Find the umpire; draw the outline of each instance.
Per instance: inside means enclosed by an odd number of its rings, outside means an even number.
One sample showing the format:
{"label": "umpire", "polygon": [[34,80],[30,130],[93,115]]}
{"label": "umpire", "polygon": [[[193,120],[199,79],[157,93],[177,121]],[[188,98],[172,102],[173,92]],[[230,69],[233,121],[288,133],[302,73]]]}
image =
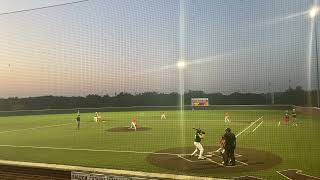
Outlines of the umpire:
{"label": "umpire", "polygon": [[235,166],[235,160],[234,151],[236,147],[236,138],[234,133],[232,133],[230,128],[227,128],[225,131],[224,137],[225,139],[225,153],[223,155],[224,165],[227,166],[229,162],[229,158],[230,159],[232,160],[230,161],[232,166]]}

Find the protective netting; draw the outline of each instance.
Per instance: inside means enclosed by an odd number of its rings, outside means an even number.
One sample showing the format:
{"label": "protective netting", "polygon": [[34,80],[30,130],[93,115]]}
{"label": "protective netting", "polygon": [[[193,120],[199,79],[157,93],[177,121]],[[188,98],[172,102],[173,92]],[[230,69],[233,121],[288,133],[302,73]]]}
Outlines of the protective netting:
{"label": "protective netting", "polygon": [[[162,1],[156,0],[82,0],[78,1],[64,0],[51,1],[47,0],[22,2],[17,0],[1,0],[0,8],[0,159],[73,165],[153,172],[229,178],[233,175],[251,175],[269,179],[280,179],[275,170],[300,169],[314,176],[319,176],[319,143],[314,143],[319,137],[319,39],[319,22],[317,2],[304,0],[269,0],[265,1],[247,0],[166,0]],[[226,128],[231,128],[237,139],[235,171],[231,168],[225,168],[219,153],[224,148],[223,139]],[[200,150],[199,154],[193,153],[195,146]],[[204,152],[199,147],[202,142]]]}
{"label": "protective netting", "polygon": [[[93,94],[114,96],[122,92],[133,94],[147,92],[168,93],[177,92],[200,91],[207,93],[215,93],[230,94],[235,92],[242,93],[263,93],[266,98],[265,104],[293,104],[307,106],[317,106],[317,60],[315,50],[314,24],[318,24],[308,13],[314,2],[300,1],[274,1],[262,2],[240,1],[226,2],[204,1],[151,1],[147,3],[140,1],[109,2],[97,0],[61,5],[53,2],[41,4],[34,3],[15,9],[4,7],[0,16],[1,29],[0,34],[1,74],[0,78],[2,86],[0,93],[2,97],[21,97],[49,95],[70,96],[83,96]],[[293,90],[294,98],[304,98],[298,102],[277,102],[281,95],[275,94]],[[183,70],[184,87],[181,91],[179,73],[176,64],[179,60],[185,61],[186,65]],[[38,9],[28,10],[30,7]]]}

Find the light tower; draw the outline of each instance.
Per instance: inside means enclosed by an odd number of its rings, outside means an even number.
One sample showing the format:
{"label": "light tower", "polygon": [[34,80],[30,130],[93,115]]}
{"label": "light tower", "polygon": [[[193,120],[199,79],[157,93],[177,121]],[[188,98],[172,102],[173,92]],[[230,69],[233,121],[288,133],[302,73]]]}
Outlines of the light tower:
{"label": "light tower", "polygon": [[319,6],[313,6],[309,12],[309,16],[312,18],[314,25],[313,23],[314,29],[315,46],[316,60],[316,70],[317,86],[317,106],[319,109],[320,105],[320,96],[319,91],[320,85],[319,78],[319,61],[318,54],[317,31],[317,14],[318,14],[320,9]]}

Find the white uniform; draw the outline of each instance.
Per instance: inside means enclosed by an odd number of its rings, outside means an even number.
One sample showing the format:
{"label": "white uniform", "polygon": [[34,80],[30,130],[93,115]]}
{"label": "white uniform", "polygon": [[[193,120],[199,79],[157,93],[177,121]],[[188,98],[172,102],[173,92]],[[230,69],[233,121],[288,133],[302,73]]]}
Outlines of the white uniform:
{"label": "white uniform", "polygon": [[131,122],[130,130],[131,129],[137,130],[136,129],[136,124],[133,122]]}
{"label": "white uniform", "polygon": [[190,155],[194,156],[197,152],[199,149],[200,153],[198,157],[198,159],[204,158],[203,157],[203,155],[204,149],[200,142],[194,142],[195,147],[196,147],[195,151]]}
{"label": "white uniform", "polygon": [[165,119],[166,121],[166,117],[164,113],[162,113],[161,116],[161,120]]}
{"label": "white uniform", "polygon": [[97,122],[98,122],[98,113],[96,112],[94,117],[94,121]]}
{"label": "white uniform", "polygon": [[136,132],[137,127],[136,129],[136,122],[137,124],[136,119],[135,117],[132,117],[131,122],[131,127],[130,125],[129,129],[134,129]]}
{"label": "white uniform", "polygon": [[202,141],[200,140],[204,137],[198,132],[196,132],[195,137],[194,144],[196,148],[195,151],[190,155],[193,156],[197,153],[198,149],[200,152],[198,158],[199,159],[205,159],[205,157],[203,157],[204,148],[203,147],[200,142]]}
{"label": "white uniform", "polygon": [[229,115],[227,114],[225,114],[225,123],[230,122]]}

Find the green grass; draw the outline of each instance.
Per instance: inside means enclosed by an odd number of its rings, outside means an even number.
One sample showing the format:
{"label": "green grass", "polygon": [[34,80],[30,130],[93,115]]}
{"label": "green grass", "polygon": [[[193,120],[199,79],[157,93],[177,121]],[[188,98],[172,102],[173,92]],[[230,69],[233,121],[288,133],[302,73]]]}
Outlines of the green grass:
{"label": "green grass", "polygon": [[[300,169],[309,175],[320,176],[320,149],[319,136],[320,122],[315,119],[298,114],[299,127],[287,126],[276,127],[285,112],[276,110],[228,110],[232,121],[229,125],[224,124],[224,111],[216,110],[208,110],[204,111],[185,111],[183,120],[181,120],[179,111],[166,111],[167,120],[160,121],[160,111],[128,112],[110,112],[101,114],[108,120],[104,123],[93,123],[93,113],[81,113],[81,130],[76,130],[75,118],[76,114],[43,115],[27,116],[0,117],[0,145],[30,146],[84,149],[96,149],[124,151],[154,152],[163,149],[187,146],[192,146],[194,134],[192,127],[200,127],[206,131],[206,137],[203,141],[204,147],[215,145],[227,126],[231,128],[236,134],[250,125],[249,121],[253,121],[262,116],[264,123],[253,133],[246,132],[239,136],[237,140],[238,147],[253,148],[272,152],[282,158],[282,163],[270,169],[254,172],[220,174],[215,173],[209,175],[215,177],[231,177],[243,175],[251,175],[269,179],[284,179],[276,174],[276,170],[293,169]],[[145,160],[147,154],[141,154],[113,152],[98,152],[24,148],[0,146],[0,159],[10,160],[51,163],[120,169],[145,171],[150,172],[180,173],[153,166]],[[136,115],[138,119],[138,125],[153,128],[149,131],[117,133],[105,131],[110,128],[129,126],[131,115]],[[58,125],[62,126],[38,128],[38,127]]]}

